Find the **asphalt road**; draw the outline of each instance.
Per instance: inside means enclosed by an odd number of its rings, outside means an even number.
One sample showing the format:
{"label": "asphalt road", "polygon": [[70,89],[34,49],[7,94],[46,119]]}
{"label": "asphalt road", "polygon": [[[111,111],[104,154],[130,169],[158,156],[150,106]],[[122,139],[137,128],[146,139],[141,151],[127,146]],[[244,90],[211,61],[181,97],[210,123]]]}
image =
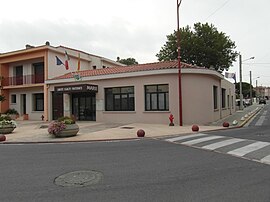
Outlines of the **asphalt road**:
{"label": "asphalt road", "polygon": [[[225,154],[203,150],[168,142],[161,140],[142,139],[137,141],[105,142],[62,144],[52,144],[0,145],[0,168],[1,172],[0,183],[1,190],[0,201],[20,201],[24,202],[39,201],[73,201],[108,201],[112,202],[143,201],[167,202],[174,201],[215,201],[254,201],[270,201],[270,166]],[[96,184],[83,187],[63,187],[54,184],[54,179],[63,174],[75,171],[92,171],[102,173],[102,179]]]}
{"label": "asphalt road", "polygon": [[270,142],[270,104],[267,104],[245,127],[237,129],[228,130],[211,132],[210,132],[206,134],[222,135],[230,137],[241,138],[260,141]]}

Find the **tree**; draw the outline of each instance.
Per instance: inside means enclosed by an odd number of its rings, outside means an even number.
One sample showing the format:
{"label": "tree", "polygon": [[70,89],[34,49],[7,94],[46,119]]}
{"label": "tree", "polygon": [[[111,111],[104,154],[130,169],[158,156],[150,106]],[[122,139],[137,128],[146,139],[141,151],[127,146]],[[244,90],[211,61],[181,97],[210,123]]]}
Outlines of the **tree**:
{"label": "tree", "polygon": [[[244,98],[250,98],[250,84],[245,82],[242,82],[242,93]],[[240,82],[236,83],[235,87],[236,91],[236,94],[239,94],[240,92],[240,83],[238,83]],[[252,92],[252,97],[256,97],[256,92],[257,91],[253,90],[253,86],[251,84]]]}
{"label": "tree", "polygon": [[133,58],[121,59],[119,58],[121,57],[117,57],[117,62],[127,65],[135,65],[139,63],[136,61],[137,60]]}
{"label": "tree", "polygon": [[[238,54],[234,49],[236,48],[235,43],[227,36],[222,32],[218,32],[217,28],[214,27],[214,25],[206,23],[204,24],[198,23],[194,23],[194,29],[193,31],[189,25],[185,27],[180,29],[180,42],[181,52],[180,50],[181,61],[191,64],[208,68],[213,68],[219,71],[228,70],[231,65],[235,61]],[[159,61],[177,60],[177,33],[175,30],[174,33],[167,36],[167,41],[156,56],[157,56]]]}

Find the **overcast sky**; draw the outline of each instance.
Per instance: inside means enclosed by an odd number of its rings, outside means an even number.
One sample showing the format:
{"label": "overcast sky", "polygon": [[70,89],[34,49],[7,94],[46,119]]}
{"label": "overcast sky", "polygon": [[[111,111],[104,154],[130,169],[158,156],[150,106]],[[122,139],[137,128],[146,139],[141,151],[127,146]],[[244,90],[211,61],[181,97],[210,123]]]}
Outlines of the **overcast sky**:
{"label": "overcast sky", "polygon": [[[11,0],[1,2],[0,21],[0,53],[23,49],[28,44],[37,46],[45,44],[49,40],[52,46],[62,45],[105,57],[114,60],[118,57],[123,58],[133,57],[140,63],[157,62],[156,54],[166,42],[166,35],[173,33],[177,26],[176,21],[176,0],[78,0],[74,1],[50,0],[43,1],[31,0]],[[236,51],[241,52],[243,61],[253,56],[256,59],[243,62],[243,81],[249,82],[249,71],[252,71],[253,86],[258,79],[258,85],[270,86],[270,30],[269,26],[270,12],[270,0],[263,0],[183,0],[180,9],[180,26],[192,25],[197,22],[210,22],[220,31],[224,32],[235,42],[237,47]],[[239,64],[237,60],[229,71],[237,73],[237,81],[239,81]]]}

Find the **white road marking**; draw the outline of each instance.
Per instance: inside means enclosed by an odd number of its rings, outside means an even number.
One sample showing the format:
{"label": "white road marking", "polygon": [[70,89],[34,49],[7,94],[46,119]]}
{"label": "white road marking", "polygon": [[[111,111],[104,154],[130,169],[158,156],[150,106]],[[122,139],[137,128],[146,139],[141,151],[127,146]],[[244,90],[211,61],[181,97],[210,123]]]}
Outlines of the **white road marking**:
{"label": "white road marking", "polygon": [[270,155],[266,156],[260,160],[261,162],[270,164]]}
{"label": "white road marking", "polygon": [[192,145],[203,142],[216,139],[224,138],[224,136],[212,136],[208,137],[205,137],[197,139],[184,142],[181,143],[187,145]]}
{"label": "white road marking", "polygon": [[256,122],[255,126],[262,126],[262,125],[264,121],[266,116],[261,116],[257,122]]}
{"label": "white road marking", "polygon": [[233,150],[229,152],[226,153],[234,155],[239,156],[243,156],[249,153],[257,150],[267,146],[270,145],[270,143],[268,142],[257,142],[250,144],[246,146]]}
{"label": "white road marking", "polygon": [[236,143],[240,142],[245,141],[244,139],[240,139],[234,138],[236,139],[230,139],[215,143],[204,146],[202,148],[210,150],[213,150],[226,146]]}
{"label": "white road marking", "polygon": [[206,134],[203,134],[199,133],[197,134],[189,135],[181,136],[173,138],[166,139],[166,141],[173,142],[186,139],[196,137],[206,136]]}

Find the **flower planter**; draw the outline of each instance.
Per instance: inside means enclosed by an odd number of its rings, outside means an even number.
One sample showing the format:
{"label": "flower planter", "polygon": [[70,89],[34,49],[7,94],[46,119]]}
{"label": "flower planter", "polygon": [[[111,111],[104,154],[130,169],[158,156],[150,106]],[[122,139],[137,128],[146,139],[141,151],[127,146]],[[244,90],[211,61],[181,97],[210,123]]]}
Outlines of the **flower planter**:
{"label": "flower planter", "polygon": [[67,124],[65,129],[63,129],[60,133],[56,134],[53,135],[56,137],[69,137],[76,136],[79,130],[79,126],[75,123],[76,124]]}
{"label": "flower planter", "polygon": [[0,127],[0,134],[7,134],[12,133],[15,128],[13,125],[4,125]]}

